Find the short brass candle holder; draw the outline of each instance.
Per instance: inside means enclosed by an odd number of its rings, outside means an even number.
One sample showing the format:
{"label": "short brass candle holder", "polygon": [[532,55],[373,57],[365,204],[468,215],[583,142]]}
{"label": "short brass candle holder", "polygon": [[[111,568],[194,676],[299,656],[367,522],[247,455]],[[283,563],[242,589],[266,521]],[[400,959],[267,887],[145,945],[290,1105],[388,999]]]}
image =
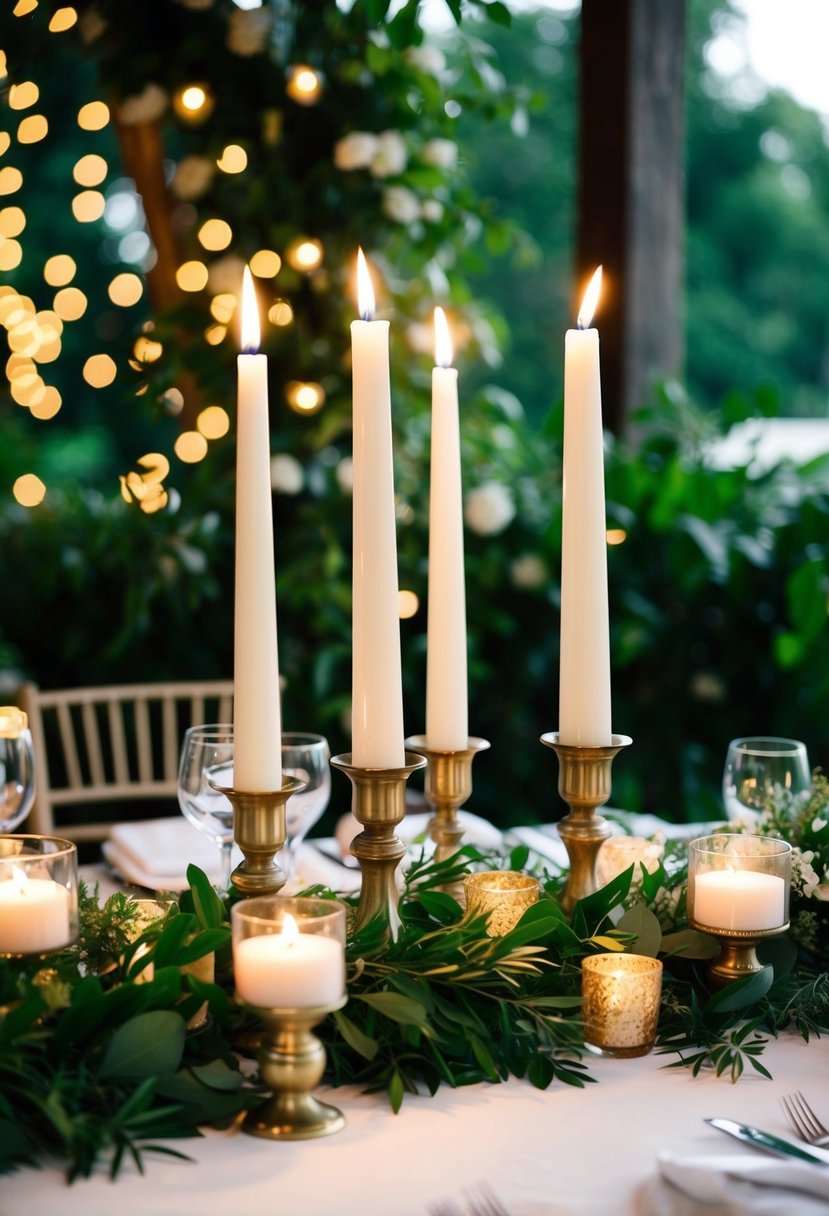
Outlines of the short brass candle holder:
{"label": "short brass candle holder", "polygon": [[286,837],[286,817],[285,804],[290,797],[305,788],[305,782],[292,778],[283,778],[283,784],[280,790],[261,792],[244,791],[210,782],[212,788],[226,796],[233,806],[233,839],[244,855],[244,859],[232,873],[232,883],[245,898],[277,893],[285,884],[286,876],[275,860],[276,853],[283,847]]}
{"label": "short brass candle holder", "polygon": [[405,816],[405,788],[409,776],[427,765],[426,757],[407,750],[403,767],[395,768],[353,766],[351,753],[332,757],[331,765],[344,773],[352,783],[352,813],[364,829],[351,842],[351,851],[360,864],[362,875],[361,891],[355,919],[357,930],[375,918],[381,918],[388,927],[391,937],[396,939],[401,924],[398,910],[399,894],[396,879],[396,869],[406,852],[406,845],[395,835],[395,829]]}
{"label": "short brass candle holder", "polygon": [[541,736],[541,742],[556,752],[559,760],[558,792],[570,808],[570,813],[557,825],[568,854],[570,870],[561,902],[569,914],[577,902],[601,889],[597,873],[597,860],[600,847],[611,834],[607,821],[595,811],[608,801],[611,791],[611,768],[614,757],[633,741],[629,736],[614,734],[609,746],[580,746],[561,743],[558,732],[550,732]]}
{"label": "short brass candle holder", "polygon": [[708,966],[708,978],[712,986],[719,987],[762,970],[763,965],[757,955],[757,947],[764,939],[784,933],[789,927],[788,911],[790,887],[791,846],[780,839],[723,832],[695,839],[689,843],[689,877],[687,901],[688,924],[693,928],[716,938],[719,944],[719,953]]}
{"label": "short brass candle holder", "polygon": [[345,906],[335,901],[307,898],[269,897],[238,902],[231,911],[237,1001],[253,1009],[266,1025],[258,1053],[260,1077],[273,1095],[261,1106],[247,1114],[242,1129],[260,1138],[293,1140],[317,1138],[340,1130],[346,1123],[341,1111],[316,1099],[312,1092],[324,1074],[327,1053],[312,1029],[328,1015],[346,1005],[345,976]]}
{"label": "short brass candle holder", "polygon": [[[428,764],[425,780],[424,792],[427,801],[435,812],[428,824],[429,835],[435,846],[434,858],[438,862],[446,861],[456,853],[461,846],[464,830],[458,816],[458,810],[468,799],[472,791],[472,763],[476,755],[490,748],[490,742],[480,737],[469,737],[466,748],[458,749],[436,749],[428,747],[425,735],[408,737],[405,742],[407,747],[425,757]],[[460,902],[463,897],[463,885],[461,881],[444,885],[442,889]]]}

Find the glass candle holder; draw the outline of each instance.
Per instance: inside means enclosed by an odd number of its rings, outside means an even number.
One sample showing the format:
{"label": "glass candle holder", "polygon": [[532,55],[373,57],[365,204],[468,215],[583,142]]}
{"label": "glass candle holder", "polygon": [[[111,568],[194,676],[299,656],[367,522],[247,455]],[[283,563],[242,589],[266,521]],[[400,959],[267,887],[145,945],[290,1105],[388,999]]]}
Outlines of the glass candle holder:
{"label": "glass candle holder", "polygon": [[583,958],[582,965],[583,1020],[586,1044],[604,1054],[621,1058],[637,1057],[648,1053],[653,1047],[659,1015],[663,967],[660,960],[635,954],[604,953]]}
{"label": "glass candle holder", "polygon": [[323,1136],[341,1129],[346,1122],[339,1109],[316,1100],[311,1092],[321,1079],[325,1068],[325,1049],[311,1028],[345,1003],[345,907],[337,902],[318,899],[265,896],[236,903],[231,912],[234,967],[237,999],[256,1008],[266,1027],[258,1057],[260,1076],[272,1093],[269,1100],[247,1114],[242,1128],[250,1134],[269,1139],[305,1139]]}
{"label": "glass candle holder", "polygon": [[736,833],[720,833],[695,839],[689,843],[689,870],[687,904],[688,923],[694,928],[720,939],[720,952],[708,969],[710,983],[721,985],[758,971],[762,966],[755,949],[763,938],[782,933],[788,927],[791,872],[791,846],[782,840]]}
{"label": "glass candle holder", "polygon": [[464,883],[467,911],[471,914],[488,913],[487,932],[490,937],[504,936],[514,928],[527,908],[539,900],[539,881],[531,876],[511,871],[482,871],[465,876]]}
{"label": "glass candle holder", "polygon": [[65,947],[76,940],[78,932],[78,894],[77,849],[72,842],[56,837],[28,835],[0,835],[0,955],[9,957],[47,954]]}
{"label": "glass candle holder", "polygon": [[736,833],[720,833],[691,840],[689,845],[688,918],[700,929],[717,933],[780,931],[787,925],[791,871],[791,846],[782,840]]}

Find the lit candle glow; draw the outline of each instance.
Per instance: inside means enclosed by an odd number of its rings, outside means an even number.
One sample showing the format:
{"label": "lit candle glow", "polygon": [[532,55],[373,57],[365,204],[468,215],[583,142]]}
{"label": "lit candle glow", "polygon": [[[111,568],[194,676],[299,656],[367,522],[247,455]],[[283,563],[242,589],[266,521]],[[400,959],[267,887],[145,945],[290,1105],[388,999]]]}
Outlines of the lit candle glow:
{"label": "lit candle glow", "polygon": [[234,945],[234,973],[237,992],[241,999],[256,1007],[291,1009],[320,1007],[336,1004],[342,997],[345,987],[344,951],[341,943],[331,938],[316,934],[301,932],[294,917],[287,912],[280,933],[249,936]]}
{"label": "lit candle glow", "polygon": [[50,879],[29,878],[24,869],[12,864],[10,876],[0,883],[0,953],[17,954],[31,954],[44,953],[64,947],[71,941],[69,893],[65,887]]}

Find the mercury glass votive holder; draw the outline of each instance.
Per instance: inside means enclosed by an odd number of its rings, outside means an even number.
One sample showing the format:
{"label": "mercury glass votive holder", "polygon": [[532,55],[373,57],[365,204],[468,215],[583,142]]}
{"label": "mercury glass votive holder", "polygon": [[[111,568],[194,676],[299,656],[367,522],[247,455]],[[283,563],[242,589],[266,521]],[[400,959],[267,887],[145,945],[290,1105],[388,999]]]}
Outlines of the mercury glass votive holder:
{"label": "mercury glass votive holder", "polygon": [[478,872],[465,876],[464,885],[467,913],[471,915],[488,913],[487,932],[490,937],[504,936],[514,928],[526,910],[539,899],[540,888],[537,878],[517,872],[496,870]]}
{"label": "mercury glass votive holder", "polygon": [[586,1045],[606,1055],[621,1058],[637,1057],[648,1053],[654,1045],[660,1005],[663,966],[661,961],[641,955],[612,953],[587,956],[582,961],[582,1015]]}
{"label": "mercury glass votive holder", "polygon": [[322,1080],[326,1059],[324,1047],[311,1028],[345,1004],[345,906],[337,902],[319,899],[264,896],[237,903],[231,910],[234,972],[237,1000],[254,1008],[266,1025],[258,1058],[261,1078],[273,1096],[248,1114],[242,1128],[250,1134],[269,1139],[305,1139],[323,1136],[342,1129],[346,1121],[338,1109],[315,1099],[311,1091]]}
{"label": "mercury glass votive holder", "polygon": [[724,832],[698,838],[689,842],[689,863],[687,905],[688,922],[694,928],[719,938],[720,953],[709,968],[709,978],[713,984],[723,984],[758,971],[763,967],[756,954],[756,947],[764,938],[782,933],[788,927],[791,874],[791,846],[785,841],[774,838]]}
{"label": "mercury glass votive holder", "polygon": [[78,932],[78,887],[77,850],[75,844],[63,838],[22,834],[0,836],[0,957],[44,956],[67,946],[76,940]]}

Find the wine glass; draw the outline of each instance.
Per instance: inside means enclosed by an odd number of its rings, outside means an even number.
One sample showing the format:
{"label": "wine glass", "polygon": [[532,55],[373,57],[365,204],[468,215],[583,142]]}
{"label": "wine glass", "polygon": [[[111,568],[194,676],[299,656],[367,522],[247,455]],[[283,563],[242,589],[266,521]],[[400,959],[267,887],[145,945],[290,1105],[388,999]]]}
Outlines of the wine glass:
{"label": "wine glass", "polygon": [[178,780],[178,801],[183,814],[195,826],[214,840],[220,851],[221,891],[227,891],[230,884],[233,848],[233,807],[226,795],[213,788],[212,782],[225,787],[233,787],[233,726],[229,724],[194,725],[186,730],[182,746]]}
{"label": "wine glass", "polygon": [[28,814],[34,801],[35,783],[33,747],[26,714],[16,707],[0,707],[0,833],[11,833]]}
{"label": "wine glass", "polygon": [[282,736],[282,767],[284,775],[305,781],[305,788],[289,798],[286,804],[286,841],[277,857],[287,877],[292,878],[296,871],[296,857],[298,848],[312,826],[320,819],[328,804],[331,792],[330,750],[327,740],[322,735],[300,732],[284,732]]}
{"label": "wine glass", "polygon": [[741,819],[751,825],[755,824],[772,798],[779,802],[783,796],[801,800],[811,788],[811,774],[805,744],[796,740],[771,736],[739,738],[731,741],[728,748],[723,778],[723,793],[726,815],[729,820]]}

